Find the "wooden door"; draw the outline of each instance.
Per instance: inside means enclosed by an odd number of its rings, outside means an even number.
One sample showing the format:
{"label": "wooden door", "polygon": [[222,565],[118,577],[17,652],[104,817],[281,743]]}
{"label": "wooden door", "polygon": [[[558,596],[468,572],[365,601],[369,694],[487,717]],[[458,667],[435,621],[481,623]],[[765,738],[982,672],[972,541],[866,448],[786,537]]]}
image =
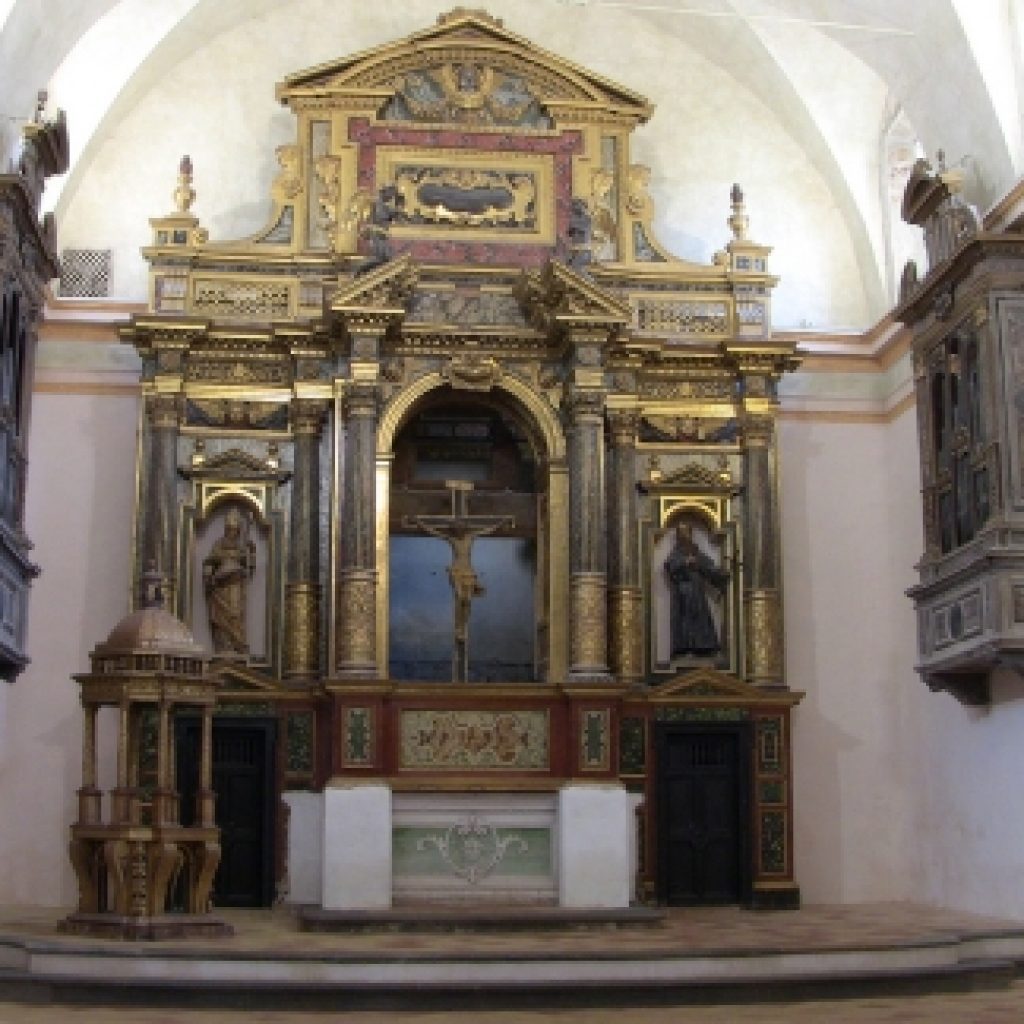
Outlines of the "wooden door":
{"label": "wooden door", "polygon": [[658,762],[657,792],[658,810],[659,894],[663,903],[674,904],[743,903],[749,896],[750,858],[749,783],[749,726],[745,723],[712,724],[664,723],[657,728]]}
{"label": "wooden door", "polygon": [[[221,861],[214,881],[213,902],[220,906],[251,907],[271,905],[274,893],[273,850],[274,767],[276,721],[262,718],[215,718],[213,729],[213,786],[216,796],[216,822],[221,831]],[[177,764],[178,788],[182,798],[182,822],[190,825],[194,818],[201,735],[198,719],[179,719],[177,733]]]}

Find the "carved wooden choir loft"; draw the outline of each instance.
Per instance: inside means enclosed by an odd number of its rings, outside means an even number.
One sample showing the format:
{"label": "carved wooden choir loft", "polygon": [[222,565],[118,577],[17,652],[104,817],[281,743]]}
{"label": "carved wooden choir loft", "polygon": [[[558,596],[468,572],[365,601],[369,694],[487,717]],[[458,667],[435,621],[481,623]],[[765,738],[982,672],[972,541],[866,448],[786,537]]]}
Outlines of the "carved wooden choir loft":
{"label": "carved wooden choir loft", "polygon": [[[173,213],[152,220],[151,308],[122,331],[143,358],[143,418],[134,571],[156,566],[167,604],[214,659],[213,778],[224,850],[213,894],[218,903],[283,897],[329,909],[377,907],[405,900],[523,900],[575,906],[624,906],[632,899],[792,906],[798,898],[791,851],[790,709],[800,697],[784,684],[775,423],[777,379],[795,364],[793,345],[771,339],[769,249],[748,239],[743,193],[734,186],[725,244],[709,266],[674,259],[654,238],[647,169],[630,161],[631,132],[653,114],[641,96],[541,50],[483,13],[456,11],[408,39],[291,75],[276,90],[296,119],[295,143],[279,147],[269,226],[245,241],[212,242],[194,212],[193,166],[182,160]],[[233,772],[260,779],[245,814],[264,840],[232,834]],[[177,785],[185,788],[182,747],[191,720],[178,716]]]}
{"label": "carved wooden choir loft", "polygon": [[910,592],[918,612],[918,668],[930,688],[949,691],[966,704],[987,704],[997,677],[1019,688],[1024,672],[1024,461],[1024,219],[1005,202],[982,221],[962,196],[964,172],[946,168],[940,152],[937,169],[919,159],[904,194],[903,219],[924,229],[928,267],[920,281],[915,264],[907,264],[896,316],[913,329],[913,353],[923,491],[925,553],[919,564],[920,582]]}

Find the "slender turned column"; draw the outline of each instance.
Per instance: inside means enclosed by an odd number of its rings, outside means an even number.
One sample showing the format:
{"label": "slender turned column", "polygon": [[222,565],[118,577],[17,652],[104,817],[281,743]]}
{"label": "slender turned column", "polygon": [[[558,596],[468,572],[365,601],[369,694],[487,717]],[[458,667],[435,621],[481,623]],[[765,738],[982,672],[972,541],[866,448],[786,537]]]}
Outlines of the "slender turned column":
{"label": "slender turned column", "polygon": [[130,722],[131,706],[129,701],[124,697],[118,707],[117,770],[116,787],[112,793],[112,820],[114,824],[126,824],[130,819],[132,792],[130,786]]}
{"label": "slender turned column", "polygon": [[640,582],[637,521],[638,515],[635,460],[638,416],[631,412],[615,412],[608,415],[611,445],[609,508],[609,653],[612,673],[618,680],[631,683],[640,680],[643,672],[642,639],[642,598]]}
{"label": "slender turned column", "polygon": [[165,608],[175,608],[176,582],[175,552],[176,548],[178,401],[175,395],[154,395],[149,399],[148,410],[150,429],[148,471],[146,484],[147,494],[142,565],[143,572],[152,565],[162,577],[162,590]]}
{"label": "slender turned column", "polygon": [[165,700],[161,700],[158,707],[157,752],[157,775],[154,796],[153,819],[155,825],[173,824],[173,802],[174,794],[169,772],[169,745],[168,738],[170,723],[170,704]]}
{"label": "slender turned column", "polygon": [[206,828],[215,827],[215,797],[212,786],[212,751],[213,707],[208,705],[202,708],[201,736],[200,782],[197,798],[196,819],[200,826]]}
{"label": "slender turned column", "polygon": [[354,678],[375,678],[378,673],[376,658],[376,590],[377,582],[375,536],[376,529],[375,470],[378,405],[376,386],[369,382],[354,382],[347,391],[344,400],[345,432],[337,630],[337,671],[339,675]]}
{"label": "slender turned column", "polygon": [[756,685],[783,685],[783,646],[777,535],[777,508],[773,467],[774,445],[774,420],[768,416],[747,416],[743,423],[745,504],[743,594],[746,628],[746,658],[748,679]]}
{"label": "slender turned column", "polygon": [[592,388],[575,386],[569,394],[570,530],[570,598],[571,620],[569,678],[579,681],[608,681],[607,648],[607,595],[604,472],[603,459],[603,391]]}
{"label": "slender turned column", "polygon": [[96,764],[96,743],[98,704],[85,704],[83,708],[84,715],[83,724],[82,785],[78,791],[79,803],[78,822],[83,825],[100,824],[101,796],[96,784],[97,775]]}
{"label": "slender turned column", "polygon": [[288,573],[285,596],[287,627],[285,653],[285,677],[293,681],[311,679],[319,675],[320,569],[319,479],[320,473],[320,435],[325,409],[322,402],[295,400],[292,409],[294,440],[294,465],[292,483],[291,519]]}

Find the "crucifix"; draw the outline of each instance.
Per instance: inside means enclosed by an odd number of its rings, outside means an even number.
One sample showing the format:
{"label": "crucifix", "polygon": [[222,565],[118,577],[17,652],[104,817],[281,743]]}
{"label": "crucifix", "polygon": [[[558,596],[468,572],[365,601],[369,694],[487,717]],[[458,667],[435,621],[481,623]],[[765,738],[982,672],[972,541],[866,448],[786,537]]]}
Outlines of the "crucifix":
{"label": "crucifix", "polygon": [[454,631],[453,682],[468,682],[468,628],[472,600],[486,592],[472,565],[471,553],[473,542],[479,537],[515,524],[512,516],[470,515],[468,511],[468,496],[473,487],[469,481],[446,481],[445,485],[451,494],[451,514],[446,516],[438,515],[419,515],[405,518],[405,524],[446,541],[452,549],[452,560],[447,570],[453,593]]}

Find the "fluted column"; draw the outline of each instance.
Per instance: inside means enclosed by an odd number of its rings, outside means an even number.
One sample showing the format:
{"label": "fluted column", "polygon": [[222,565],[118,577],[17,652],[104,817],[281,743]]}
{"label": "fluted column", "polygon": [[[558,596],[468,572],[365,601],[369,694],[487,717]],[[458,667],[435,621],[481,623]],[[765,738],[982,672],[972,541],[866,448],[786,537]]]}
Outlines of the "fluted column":
{"label": "fluted column", "polygon": [[337,616],[337,674],[353,678],[375,678],[378,673],[376,658],[376,589],[377,585],[375,472],[378,405],[376,386],[371,382],[355,382],[346,391],[344,401],[345,432]]}
{"label": "fluted column", "polygon": [[325,407],[320,401],[296,400],[293,404],[294,464],[292,482],[289,556],[285,598],[286,622],[285,675],[288,680],[300,682],[318,676],[320,667],[320,507],[319,503],[320,439]]}
{"label": "fluted column", "polygon": [[607,596],[603,425],[604,395],[600,389],[575,385],[568,395],[570,487],[570,679],[584,681],[608,681],[607,646]]}
{"label": "fluted column", "polygon": [[177,586],[175,561],[177,516],[177,473],[178,401],[176,395],[152,395],[149,401],[147,411],[150,423],[149,456],[148,462],[146,516],[141,571],[145,572],[150,566],[155,567],[162,579],[162,590],[165,608],[174,609]]}
{"label": "fluted column", "polygon": [[743,596],[746,627],[746,654],[747,676],[751,682],[760,685],[782,685],[784,672],[782,614],[779,584],[779,556],[777,526],[777,501],[774,474],[774,420],[769,416],[748,415],[743,422],[745,520],[744,525]]}
{"label": "fluted column", "polygon": [[608,573],[609,657],[612,674],[623,682],[637,682],[643,675],[643,631],[637,522],[638,512],[635,463],[638,416],[632,412],[614,412],[609,414],[611,464],[609,468],[609,552]]}

